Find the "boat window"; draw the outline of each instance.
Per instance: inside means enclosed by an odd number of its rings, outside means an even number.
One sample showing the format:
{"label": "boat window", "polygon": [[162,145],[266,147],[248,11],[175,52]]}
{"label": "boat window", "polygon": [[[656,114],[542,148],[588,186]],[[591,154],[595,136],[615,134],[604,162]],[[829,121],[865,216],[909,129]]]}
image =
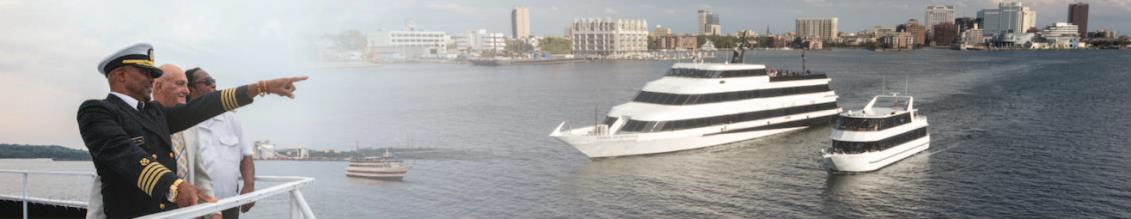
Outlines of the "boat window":
{"label": "boat window", "polygon": [[918,139],[927,135],[927,128],[923,127],[912,131],[907,132],[881,140],[872,142],[861,142],[841,141],[833,140],[833,146],[830,152],[835,153],[840,153],[855,154],[885,150],[898,145]]}
{"label": "boat window", "polygon": [[688,105],[712,103],[743,100],[757,98],[762,98],[823,92],[826,92],[831,90],[827,84],[817,85],[789,88],[781,88],[743,91],[706,94],[697,94],[693,95],[685,94],[673,94],[644,91],[640,92],[633,101],[637,102],[670,105]]}
{"label": "boat window", "polygon": [[759,76],[763,76],[767,75],[767,73],[766,69],[748,69],[746,70],[726,71],[722,72],[721,77],[725,78],[742,77]]}
{"label": "boat window", "polygon": [[842,117],[838,117],[836,121],[836,128],[841,130],[852,131],[878,131],[897,126],[909,123],[911,122],[911,117],[909,113],[904,113],[902,114],[885,118],[862,118]]}
{"label": "boat window", "polygon": [[602,124],[604,124],[608,126],[612,126],[612,124],[618,119],[615,117],[607,117]]}
{"label": "boat window", "polygon": [[766,69],[749,69],[741,70],[719,71],[715,71],[695,69],[677,68],[673,68],[668,71],[667,76],[697,78],[731,78],[740,77],[763,76],[767,75]]}
{"label": "boat window", "polygon": [[826,110],[837,109],[836,102],[829,102],[827,103],[792,107],[769,110],[758,111],[718,116],[702,118],[678,120],[666,121],[659,121],[664,124],[654,124],[654,121],[649,121],[629,120],[620,131],[643,132],[655,132],[680,130],[705,127],[716,125],[737,123],[790,115]]}

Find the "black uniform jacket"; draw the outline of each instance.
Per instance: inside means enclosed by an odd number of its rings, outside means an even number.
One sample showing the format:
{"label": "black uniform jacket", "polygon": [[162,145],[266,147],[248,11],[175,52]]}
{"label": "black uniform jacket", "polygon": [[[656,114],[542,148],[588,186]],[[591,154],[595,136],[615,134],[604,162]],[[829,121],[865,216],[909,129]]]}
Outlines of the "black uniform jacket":
{"label": "black uniform jacket", "polygon": [[175,204],[168,201],[172,185],[179,179],[176,175],[176,163],[171,146],[170,134],[182,131],[210,118],[252,102],[252,98],[247,96],[246,86],[210,93],[185,104],[167,108],[154,101],[148,102],[140,111],[113,94],[102,100],[88,100],[82,103],[78,110],[77,119],[81,135],[92,157],[96,171],[102,182],[101,190],[106,216],[113,218],[133,218],[176,208]]}

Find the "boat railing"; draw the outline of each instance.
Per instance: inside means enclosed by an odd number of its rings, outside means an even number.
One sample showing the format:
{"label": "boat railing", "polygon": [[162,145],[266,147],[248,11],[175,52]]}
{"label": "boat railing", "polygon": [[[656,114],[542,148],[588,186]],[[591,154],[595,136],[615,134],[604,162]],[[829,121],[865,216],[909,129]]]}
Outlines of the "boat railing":
{"label": "boat railing", "polygon": [[[316,218],[300,191],[304,187],[312,183],[315,179],[307,177],[285,176],[256,176],[255,181],[260,182],[274,182],[280,184],[257,190],[253,192],[218,200],[214,203],[205,203],[183,208],[144,216],[140,218],[194,218],[204,216],[224,210],[237,207],[271,197],[282,195],[289,195],[290,207],[290,218],[307,218],[312,219]],[[46,204],[86,208],[88,203],[80,201],[55,200],[30,197],[29,192],[28,180],[31,175],[89,176],[93,184],[96,174],[91,172],[38,171],[12,170],[0,170],[0,173],[16,174],[21,175],[21,187],[22,193],[17,199],[23,203],[22,215],[24,219],[28,218],[28,202],[33,201]]]}
{"label": "boat railing", "polygon": [[88,172],[76,172],[54,171],[34,171],[12,170],[0,170],[0,173],[17,174],[21,176],[21,195],[15,198],[22,203],[22,214],[24,219],[29,218],[29,209],[28,211],[29,201],[34,201],[39,203],[72,207],[84,207],[88,204],[80,201],[60,200],[38,198],[30,197],[28,181],[30,175],[44,175],[67,176],[89,176],[92,183],[96,178],[96,174]]}

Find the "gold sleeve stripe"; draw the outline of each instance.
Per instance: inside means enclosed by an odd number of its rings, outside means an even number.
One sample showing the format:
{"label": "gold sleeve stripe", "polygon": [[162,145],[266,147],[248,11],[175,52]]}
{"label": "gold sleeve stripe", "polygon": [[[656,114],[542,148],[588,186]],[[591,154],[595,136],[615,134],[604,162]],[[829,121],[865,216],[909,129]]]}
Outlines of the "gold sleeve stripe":
{"label": "gold sleeve stripe", "polygon": [[147,182],[145,179],[147,178],[146,176],[153,172],[153,171],[157,169],[157,166],[155,162],[154,162],[145,166],[142,171],[139,175],[137,182],[137,185],[139,189],[144,189]]}
{"label": "gold sleeve stripe", "polygon": [[235,93],[236,93],[234,89],[227,89],[229,96],[228,94],[228,98],[229,106],[230,106],[228,110],[234,110],[236,107],[237,109],[238,104],[235,98]]}
{"label": "gold sleeve stripe", "polygon": [[152,196],[152,189],[155,185],[160,177],[161,176],[167,173],[172,172],[159,163],[153,162],[145,168],[139,176],[138,187],[148,194]]}
{"label": "gold sleeve stripe", "polygon": [[220,95],[221,104],[224,110],[227,111],[230,109],[230,104],[229,104],[227,99],[228,91],[227,89],[223,89],[225,90],[221,90]]}
{"label": "gold sleeve stripe", "polygon": [[229,101],[231,104],[231,110],[234,110],[240,106],[236,97],[237,94],[236,89],[232,88],[231,88],[229,89],[228,89],[230,94],[229,95]]}
{"label": "gold sleeve stripe", "polygon": [[172,172],[166,169],[162,169],[161,171],[156,174],[154,174],[153,178],[146,188],[145,190],[151,197],[154,188],[159,180],[161,176],[171,173]]}
{"label": "gold sleeve stripe", "polygon": [[235,89],[224,89],[221,94],[222,104],[225,111],[230,111],[235,109],[238,105],[238,103],[235,98]]}
{"label": "gold sleeve stripe", "polygon": [[146,193],[152,196],[152,192],[153,188],[162,175],[167,174],[165,173],[171,172],[168,170],[163,168],[153,172],[152,174],[148,176],[147,183],[143,189]]}

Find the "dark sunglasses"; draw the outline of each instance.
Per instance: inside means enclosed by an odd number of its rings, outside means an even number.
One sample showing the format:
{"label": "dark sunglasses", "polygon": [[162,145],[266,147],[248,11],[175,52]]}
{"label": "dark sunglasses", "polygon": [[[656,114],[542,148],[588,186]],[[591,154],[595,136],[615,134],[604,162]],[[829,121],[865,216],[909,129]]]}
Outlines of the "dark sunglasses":
{"label": "dark sunglasses", "polygon": [[201,83],[207,86],[212,86],[214,85],[216,81],[212,78],[211,77],[201,80],[192,82],[190,85],[193,84]]}

